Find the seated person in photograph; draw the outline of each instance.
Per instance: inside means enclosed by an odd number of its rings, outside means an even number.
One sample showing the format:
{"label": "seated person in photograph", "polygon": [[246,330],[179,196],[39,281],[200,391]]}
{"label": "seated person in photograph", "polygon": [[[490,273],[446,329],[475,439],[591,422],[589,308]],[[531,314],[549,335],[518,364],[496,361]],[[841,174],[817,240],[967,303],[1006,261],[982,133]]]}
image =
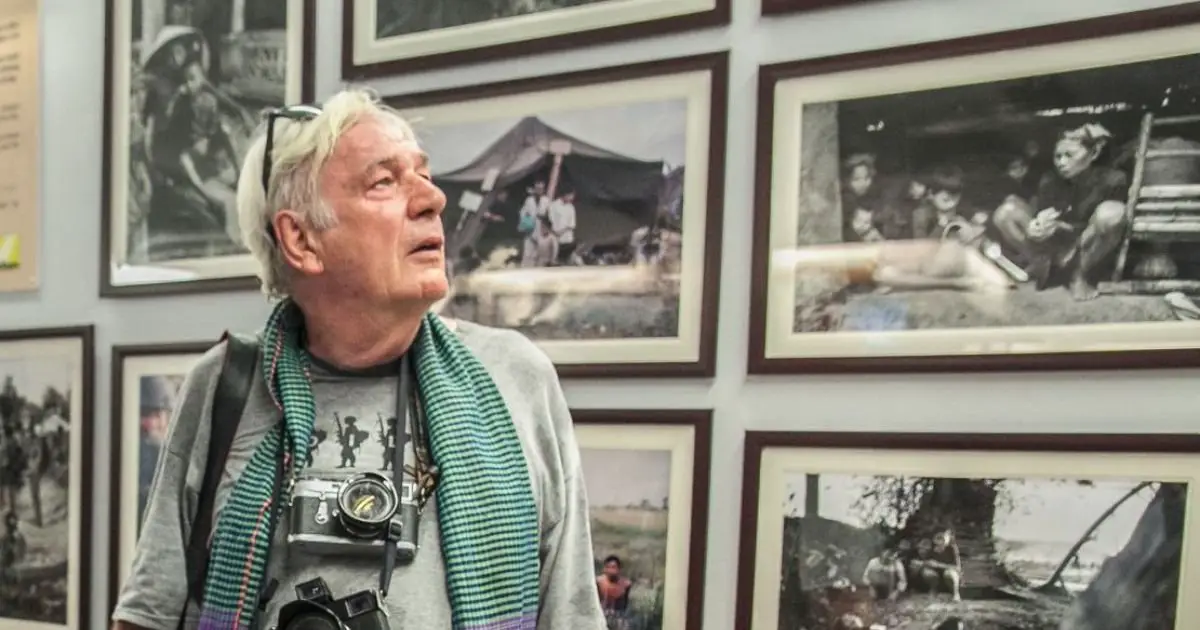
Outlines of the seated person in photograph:
{"label": "seated person in photograph", "polygon": [[611,555],[604,559],[602,573],[596,577],[596,583],[600,604],[608,624],[607,629],[612,630],[627,630],[629,626],[629,601],[633,581],[621,574],[622,566],[620,558],[615,555]]}
{"label": "seated person in photograph", "polygon": [[962,565],[958,547],[954,541],[952,531],[944,530],[934,535],[931,539],[923,539],[918,546],[918,553],[913,565],[919,577],[919,583],[924,590],[934,593],[948,592],[954,601],[961,601],[960,588]]}
{"label": "seated person in photograph", "polygon": [[19,573],[16,567],[26,559],[28,547],[25,537],[19,530],[19,519],[15,511],[8,511],[5,516],[5,529],[4,534],[0,541],[0,585],[10,588],[15,587],[19,584]]}
{"label": "seated person in photograph", "polygon": [[547,214],[553,234],[555,235],[558,249],[557,262],[561,265],[570,264],[575,248],[576,210],[574,203],[575,195],[574,191],[566,191],[556,200],[550,204]]}
{"label": "seated person in photograph", "polygon": [[863,574],[862,579],[863,584],[869,588],[876,600],[894,600],[902,593],[907,590],[907,579],[905,567],[901,564],[896,549],[884,549],[880,554],[869,560]]}
{"label": "seated person in photograph", "polygon": [[993,215],[993,221],[1004,242],[1026,261],[1026,268],[1039,290],[1064,283],[1077,301],[1097,298],[1096,276],[1122,241],[1126,225],[1125,206],[1128,195],[1128,181],[1124,172],[1096,163],[1112,136],[1105,128],[1097,124],[1088,124],[1062,133],[1055,147],[1054,170],[1043,177],[1032,202],[1028,204],[1015,196],[1009,196]]}
{"label": "seated person in photograph", "polygon": [[[425,156],[408,121],[369,92],[345,89],[320,107],[289,107],[270,119],[273,141],[261,129],[245,154],[237,191],[240,224],[266,293],[276,304],[254,342],[261,351],[249,363],[230,353],[230,341],[218,344],[200,359],[179,390],[131,566],[112,613],[115,630],[238,630],[271,627],[316,594],[363,608],[387,628],[493,627],[601,630],[606,625],[596,594],[588,509],[581,462],[571,417],[552,363],[531,341],[516,332],[438,317],[428,310],[447,293],[442,220],[446,197],[433,183]],[[392,424],[394,440],[339,440],[338,421],[352,416]],[[216,422],[235,424],[221,470],[206,471]],[[233,402],[227,387],[236,372],[250,372],[248,395]],[[245,404],[240,417],[213,419],[214,409]],[[214,492],[202,492],[207,471],[221,481]],[[215,506],[210,519],[198,520],[198,504]],[[395,458],[384,470],[381,459],[389,451]]]}
{"label": "seated person in photograph", "polygon": [[238,221],[236,198],[236,155],[228,137],[221,127],[217,101],[209,92],[196,95],[193,105],[194,110],[189,144],[179,155],[180,167],[185,178],[181,184],[181,194],[198,207],[208,207],[213,219],[233,244],[241,246],[242,242]]}

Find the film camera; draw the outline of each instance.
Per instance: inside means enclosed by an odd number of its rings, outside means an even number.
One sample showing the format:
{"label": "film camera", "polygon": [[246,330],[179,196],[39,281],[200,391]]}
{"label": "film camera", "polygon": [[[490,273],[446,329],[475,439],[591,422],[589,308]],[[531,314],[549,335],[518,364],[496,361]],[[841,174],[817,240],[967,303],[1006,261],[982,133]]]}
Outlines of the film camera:
{"label": "film camera", "polygon": [[381,553],[389,536],[396,541],[396,557],[399,562],[410,562],[417,551],[419,514],[416,501],[414,483],[403,483],[399,490],[388,476],[373,472],[363,472],[344,479],[305,477],[298,479],[293,490],[290,511],[289,546],[317,555],[368,555]]}
{"label": "film camera", "polygon": [[275,630],[387,630],[389,626],[387,610],[381,604],[375,590],[366,590],[334,600],[327,585],[321,577],[296,585],[297,599],[284,605],[280,610]]}

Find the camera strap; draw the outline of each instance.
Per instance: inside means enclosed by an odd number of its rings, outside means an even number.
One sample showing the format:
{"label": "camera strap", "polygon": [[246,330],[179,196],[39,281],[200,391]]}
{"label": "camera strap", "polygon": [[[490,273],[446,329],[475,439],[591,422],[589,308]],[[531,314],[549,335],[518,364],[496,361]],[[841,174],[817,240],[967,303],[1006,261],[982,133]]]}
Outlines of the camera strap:
{"label": "camera strap", "polygon": [[[398,494],[397,514],[401,511],[405,488],[405,454],[408,444],[408,436],[411,430],[409,426],[410,418],[410,402],[413,398],[412,393],[412,377],[409,353],[405,353],[400,362],[397,393],[397,411],[393,428],[394,444],[392,462],[393,484]],[[393,573],[396,565],[397,543],[400,533],[389,523],[384,549],[384,560],[380,578],[380,597],[386,597],[389,591]]]}

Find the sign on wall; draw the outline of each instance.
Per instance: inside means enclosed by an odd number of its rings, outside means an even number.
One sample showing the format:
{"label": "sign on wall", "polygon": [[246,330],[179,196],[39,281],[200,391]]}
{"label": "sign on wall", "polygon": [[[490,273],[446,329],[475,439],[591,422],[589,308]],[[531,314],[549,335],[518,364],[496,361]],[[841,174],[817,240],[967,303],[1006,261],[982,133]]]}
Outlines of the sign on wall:
{"label": "sign on wall", "polygon": [[6,166],[0,170],[0,292],[31,290],[38,287],[39,221],[38,171],[39,157],[39,39],[38,0],[8,0],[0,14],[0,162]]}

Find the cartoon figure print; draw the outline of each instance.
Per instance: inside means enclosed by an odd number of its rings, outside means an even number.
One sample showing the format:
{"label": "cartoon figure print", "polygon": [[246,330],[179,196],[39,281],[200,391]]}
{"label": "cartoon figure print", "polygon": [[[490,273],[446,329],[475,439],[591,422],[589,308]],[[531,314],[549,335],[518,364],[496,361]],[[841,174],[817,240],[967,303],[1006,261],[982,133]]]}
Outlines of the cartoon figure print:
{"label": "cartoon figure print", "polygon": [[353,416],[347,416],[343,421],[336,411],[334,415],[338,433],[337,440],[341,447],[341,462],[337,468],[352,468],[356,466],[357,454],[363,444],[370,436],[368,432],[357,427],[357,418]]}
{"label": "cartoon figure print", "polygon": [[[382,463],[382,470],[391,470],[397,442],[397,436],[396,432],[397,418],[393,416],[385,419],[382,414],[378,414],[378,437],[379,443],[383,446]],[[406,443],[411,443],[412,438],[406,427],[405,434]]]}

